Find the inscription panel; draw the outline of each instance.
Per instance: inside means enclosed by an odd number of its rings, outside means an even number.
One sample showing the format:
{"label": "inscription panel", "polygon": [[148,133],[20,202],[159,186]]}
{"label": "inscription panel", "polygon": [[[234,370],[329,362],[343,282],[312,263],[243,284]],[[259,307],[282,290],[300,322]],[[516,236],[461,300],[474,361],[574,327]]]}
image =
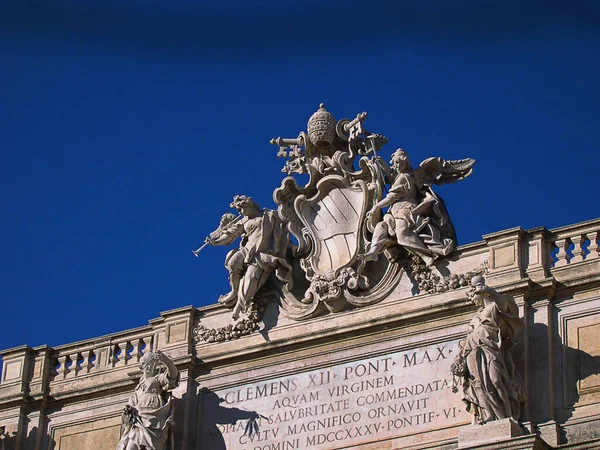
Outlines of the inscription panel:
{"label": "inscription panel", "polygon": [[[206,391],[203,396],[202,448],[220,448],[248,450],[335,449],[470,423],[470,416],[464,410],[460,394],[452,392],[452,379],[450,368],[458,349],[457,340],[315,370],[217,391]],[[249,419],[256,418],[258,433],[249,436]]]}

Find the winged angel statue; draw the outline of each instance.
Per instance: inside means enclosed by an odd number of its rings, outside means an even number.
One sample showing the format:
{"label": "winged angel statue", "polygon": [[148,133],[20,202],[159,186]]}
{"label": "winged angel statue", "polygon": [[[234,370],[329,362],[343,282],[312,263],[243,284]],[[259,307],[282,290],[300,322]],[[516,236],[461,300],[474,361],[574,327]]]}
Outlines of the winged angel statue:
{"label": "winged angel statue", "polygon": [[412,169],[408,156],[404,150],[398,149],[393,153],[389,167],[382,159],[378,159],[384,177],[390,188],[386,196],[374,205],[367,214],[367,220],[373,221],[377,212],[383,208],[388,207],[383,219],[375,225],[372,239],[367,252],[361,257],[366,261],[375,261],[383,250],[396,243],[411,253],[418,256],[429,266],[440,257],[447,255],[455,249],[456,236],[454,228],[442,199],[431,189],[431,185],[450,183],[464,179],[470,175],[475,161],[471,159],[453,160],[444,160],[438,157],[425,159],[416,170]]}
{"label": "winged angel statue", "polygon": [[[276,287],[284,314],[293,319],[302,320],[327,312],[337,312],[347,308],[365,306],[380,301],[392,292],[402,275],[402,250],[415,255],[430,267],[439,258],[448,256],[456,248],[456,234],[443,200],[432,190],[432,185],[460,181],[472,174],[473,159],[449,160],[428,157],[414,170],[405,152],[399,149],[394,152],[389,166],[378,154],[387,142],[387,138],[363,128],[367,113],[362,112],[353,119],[335,120],[332,114],[322,105],[309,119],[306,132],[301,132],[297,138],[272,138],[271,143],[279,147],[278,155],[287,159],[283,170],[287,175],[272,195],[278,211],[260,209],[248,197],[238,196],[232,205],[241,214],[236,218],[230,214],[224,216],[220,227],[208,237],[205,245],[230,245],[238,237],[242,238],[239,250],[231,251],[225,262],[230,274],[231,292],[220,299],[221,303],[234,309],[234,318],[248,309],[259,290],[265,286]],[[299,184],[298,174],[308,176],[306,184]],[[378,258],[382,252],[387,258]]]}

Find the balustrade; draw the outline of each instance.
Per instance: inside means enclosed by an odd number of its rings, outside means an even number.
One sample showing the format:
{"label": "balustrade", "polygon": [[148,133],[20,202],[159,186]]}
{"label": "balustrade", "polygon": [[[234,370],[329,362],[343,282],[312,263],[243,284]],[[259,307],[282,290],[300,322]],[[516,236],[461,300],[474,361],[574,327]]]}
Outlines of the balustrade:
{"label": "balustrade", "polygon": [[[144,328],[109,336],[100,340],[93,340],[55,348],[53,363],[53,383],[76,378],[98,371],[137,366],[143,354],[154,349],[154,329]],[[519,239],[530,240],[537,239],[535,246],[531,247],[541,249],[534,260],[546,272],[541,276],[551,276],[554,271],[573,265],[600,259],[599,239],[600,235],[600,219],[590,221],[549,230],[537,235],[533,229],[530,236],[521,232]],[[486,251],[485,244],[481,243],[481,252]],[[536,266],[531,270],[539,270]],[[524,267],[525,273],[529,269]]]}
{"label": "balustrade", "polygon": [[[144,354],[153,348],[153,335],[138,335],[131,338],[113,338],[108,342],[77,344],[73,346],[59,349],[57,355],[54,359],[54,376],[53,381],[75,378],[99,370],[104,370],[115,367],[136,366]],[[104,353],[105,357],[98,357]]]}
{"label": "balustrade", "polygon": [[551,231],[552,236],[550,242],[553,257],[550,266],[553,268],[558,268],[573,264],[600,258],[598,243],[600,233],[600,220],[593,220],[572,226],[562,227]]}

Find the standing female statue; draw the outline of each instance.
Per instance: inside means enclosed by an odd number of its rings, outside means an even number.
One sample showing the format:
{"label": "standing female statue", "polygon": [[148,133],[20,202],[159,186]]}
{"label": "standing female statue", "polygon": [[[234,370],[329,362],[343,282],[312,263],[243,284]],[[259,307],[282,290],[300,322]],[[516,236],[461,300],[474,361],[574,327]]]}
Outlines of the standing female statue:
{"label": "standing female statue", "polygon": [[179,385],[179,372],[172,361],[161,352],[153,353],[149,352],[143,355],[140,361],[142,376],[122,415],[122,436],[115,450],[174,450],[173,439],[171,428],[173,422],[172,417],[172,405],[170,391]]}
{"label": "standing female statue", "polygon": [[484,277],[476,276],[471,281],[474,291],[473,299],[480,308],[469,324],[469,331],[465,340],[460,342],[460,350],[452,369],[454,375],[462,378],[463,398],[469,412],[474,414],[473,422],[480,424],[500,419],[511,418],[517,421],[526,398],[525,386],[512,359],[511,349],[524,329],[515,300],[511,296],[501,294],[485,284]]}

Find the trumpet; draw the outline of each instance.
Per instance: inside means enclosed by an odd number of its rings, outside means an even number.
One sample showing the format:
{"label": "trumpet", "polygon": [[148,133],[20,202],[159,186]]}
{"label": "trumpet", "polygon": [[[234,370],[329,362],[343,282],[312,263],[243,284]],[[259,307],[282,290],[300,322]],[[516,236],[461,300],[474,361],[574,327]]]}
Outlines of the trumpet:
{"label": "trumpet", "polygon": [[209,244],[209,242],[205,242],[204,244],[197,249],[192,251],[195,257],[198,257],[199,252]]}
{"label": "trumpet", "polygon": [[219,234],[226,230],[230,226],[237,222],[244,217],[242,214],[235,216],[231,213],[227,213],[222,217],[221,222],[218,228],[207,236],[204,244],[197,249],[192,251],[195,257],[198,257],[199,252],[203,250],[210,242],[210,240],[217,238]]}

